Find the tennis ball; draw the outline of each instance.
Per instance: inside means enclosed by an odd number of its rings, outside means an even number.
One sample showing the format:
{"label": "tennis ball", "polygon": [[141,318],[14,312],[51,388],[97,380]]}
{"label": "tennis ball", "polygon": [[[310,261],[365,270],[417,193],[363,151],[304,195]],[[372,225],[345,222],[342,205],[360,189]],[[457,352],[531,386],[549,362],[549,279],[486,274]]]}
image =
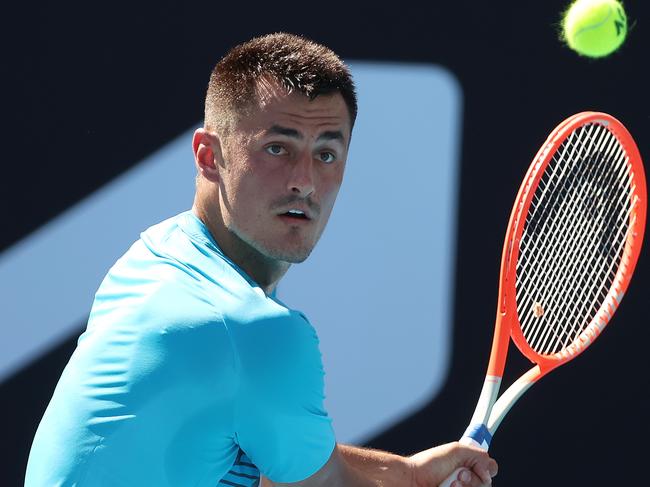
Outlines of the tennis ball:
{"label": "tennis ball", "polygon": [[584,56],[595,58],[605,57],[618,49],[625,39],[627,32],[627,19],[622,4],[616,0],[577,0],[570,5],[563,18],[563,37],[571,49]]}

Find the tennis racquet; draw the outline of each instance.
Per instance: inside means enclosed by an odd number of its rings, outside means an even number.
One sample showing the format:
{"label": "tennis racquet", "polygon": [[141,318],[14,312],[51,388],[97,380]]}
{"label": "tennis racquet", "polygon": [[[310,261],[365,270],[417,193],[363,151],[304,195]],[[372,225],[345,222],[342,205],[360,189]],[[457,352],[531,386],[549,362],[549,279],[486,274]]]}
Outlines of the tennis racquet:
{"label": "tennis racquet", "polygon": [[[502,254],[496,323],[488,369],[475,411],[460,442],[488,449],[492,438],[507,412],[532,385],[549,372],[579,355],[601,334],[620,304],[632,276],[641,249],[646,219],[646,183],[640,154],[632,137],[620,122],[608,114],[595,112],[582,112],[569,117],[552,132],[535,157],[522,183],[511,213]],[[496,400],[503,375],[510,338],[534,366],[517,380]],[[458,474],[458,468],[440,487],[449,487]]]}

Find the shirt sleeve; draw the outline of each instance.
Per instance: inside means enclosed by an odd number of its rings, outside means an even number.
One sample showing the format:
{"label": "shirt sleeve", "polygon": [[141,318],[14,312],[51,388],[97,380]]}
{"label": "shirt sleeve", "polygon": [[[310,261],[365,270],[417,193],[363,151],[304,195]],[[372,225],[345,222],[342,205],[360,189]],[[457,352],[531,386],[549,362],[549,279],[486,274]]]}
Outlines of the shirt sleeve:
{"label": "shirt sleeve", "polygon": [[288,315],[265,318],[237,327],[235,343],[240,357],[240,387],[236,407],[236,435],[238,443],[264,475],[275,482],[287,483],[302,481],[315,473],[329,460],[336,443],[331,421],[324,407],[324,373],[318,338],[313,328],[300,313],[290,311]]}

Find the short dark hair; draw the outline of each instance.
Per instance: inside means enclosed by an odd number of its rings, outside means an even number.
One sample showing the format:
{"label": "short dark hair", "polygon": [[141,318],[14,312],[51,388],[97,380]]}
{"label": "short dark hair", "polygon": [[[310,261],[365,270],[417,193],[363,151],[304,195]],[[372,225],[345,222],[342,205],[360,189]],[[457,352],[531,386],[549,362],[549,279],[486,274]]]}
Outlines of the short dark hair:
{"label": "short dark hair", "polygon": [[211,130],[225,130],[237,112],[247,109],[256,99],[256,90],[258,81],[269,77],[278,82],[289,92],[299,92],[313,99],[317,96],[340,92],[348,108],[352,128],[357,114],[357,101],[355,87],[349,69],[333,51],[326,47],[300,36],[281,32],[254,38],[231,49],[216,65],[211,74],[205,101],[205,127]]}

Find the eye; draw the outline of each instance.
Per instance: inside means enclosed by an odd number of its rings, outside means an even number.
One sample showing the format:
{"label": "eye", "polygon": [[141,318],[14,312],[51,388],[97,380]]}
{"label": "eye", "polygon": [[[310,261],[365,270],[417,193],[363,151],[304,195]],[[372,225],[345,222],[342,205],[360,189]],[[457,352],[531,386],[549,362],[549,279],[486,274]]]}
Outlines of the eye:
{"label": "eye", "polygon": [[265,148],[266,152],[274,156],[286,154],[286,151],[282,145],[278,144],[271,144]]}
{"label": "eye", "polygon": [[336,157],[333,153],[329,152],[322,152],[319,154],[319,158],[323,163],[330,164],[336,161]]}

